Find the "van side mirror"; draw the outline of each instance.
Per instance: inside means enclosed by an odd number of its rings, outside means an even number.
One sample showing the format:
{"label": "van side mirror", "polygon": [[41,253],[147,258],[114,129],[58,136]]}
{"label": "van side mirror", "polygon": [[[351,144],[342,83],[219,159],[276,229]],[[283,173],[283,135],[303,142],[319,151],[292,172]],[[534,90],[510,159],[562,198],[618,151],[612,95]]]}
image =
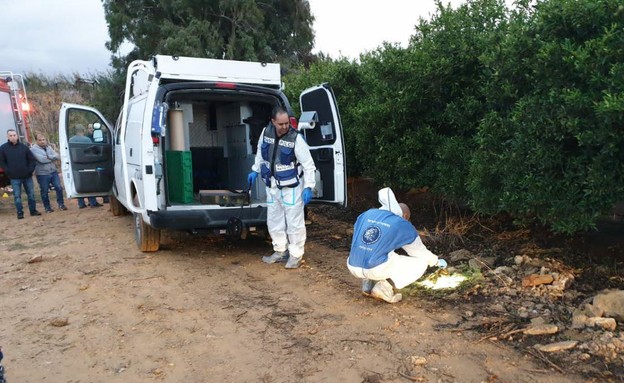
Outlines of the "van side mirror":
{"label": "van side mirror", "polygon": [[318,122],[318,116],[316,111],[308,111],[302,113],[299,119],[298,126],[298,130],[313,129],[314,129],[316,125]]}

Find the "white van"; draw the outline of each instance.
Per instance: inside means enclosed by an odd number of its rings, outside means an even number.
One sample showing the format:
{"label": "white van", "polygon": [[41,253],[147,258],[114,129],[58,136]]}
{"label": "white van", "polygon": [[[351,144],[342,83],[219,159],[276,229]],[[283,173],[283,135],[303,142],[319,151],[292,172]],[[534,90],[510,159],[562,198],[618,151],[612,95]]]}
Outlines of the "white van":
{"label": "white van", "polygon": [[[338,110],[332,89],[325,84],[305,90],[300,97],[302,116],[298,124],[283,92],[279,64],[273,64],[157,55],[150,61],[134,61],[128,68],[123,106],[114,128],[95,108],[72,104],[63,104],[60,111],[59,134],[62,174],[68,198],[111,195],[111,209],[114,215],[121,215],[128,211],[134,215],[136,243],[142,252],[159,250],[161,228],[194,231],[209,230],[238,237],[266,226],[266,188],[260,180],[250,188],[247,184],[247,175],[251,170],[260,134],[269,121],[272,109],[280,105],[290,113],[292,127],[299,127],[310,147],[317,170],[313,202],[346,205],[346,175],[343,134]],[[84,137],[78,137],[84,128]]]}

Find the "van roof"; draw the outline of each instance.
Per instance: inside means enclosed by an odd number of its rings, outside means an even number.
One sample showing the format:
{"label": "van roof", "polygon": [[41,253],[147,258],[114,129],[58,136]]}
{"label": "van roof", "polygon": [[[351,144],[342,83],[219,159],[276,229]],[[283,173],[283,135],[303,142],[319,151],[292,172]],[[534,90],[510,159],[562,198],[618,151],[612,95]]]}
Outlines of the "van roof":
{"label": "van roof", "polygon": [[174,56],[156,55],[153,59],[153,65],[160,74],[161,79],[188,80],[204,81],[225,82],[262,85],[278,88],[281,88],[281,79],[280,64],[226,60]]}

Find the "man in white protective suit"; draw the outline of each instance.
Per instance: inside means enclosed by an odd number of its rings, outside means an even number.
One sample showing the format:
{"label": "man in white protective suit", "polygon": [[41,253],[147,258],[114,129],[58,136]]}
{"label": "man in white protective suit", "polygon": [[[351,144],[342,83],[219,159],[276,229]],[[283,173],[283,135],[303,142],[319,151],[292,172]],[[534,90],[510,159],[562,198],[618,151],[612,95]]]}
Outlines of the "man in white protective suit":
{"label": "man in white protective suit", "polygon": [[312,190],[315,185],[315,174],[316,168],[308,146],[303,137],[290,125],[288,113],[282,108],[276,107],[273,111],[271,121],[263,131],[258,142],[257,152],[252,170],[248,175],[248,183],[253,185],[259,173],[265,183],[267,192],[267,227],[272,240],[274,253],[261,259],[266,263],[286,262],[285,268],[290,269],[298,268],[301,264],[304,253],[304,247],[306,239],[306,230],[304,218],[304,205],[310,202],[313,196]]}
{"label": "man in white protective suit", "polygon": [[[430,266],[446,267],[447,263],[426,248],[413,225],[409,222],[410,216],[410,211],[407,205],[398,203],[391,189],[385,188],[378,191],[378,199],[382,206],[377,209],[370,209],[359,216],[355,224],[350,254],[347,260],[347,267],[354,276],[362,279],[362,292],[392,304],[398,302],[403,298],[399,292],[395,294],[393,288],[388,279],[392,280],[396,288],[400,289],[418,280]],[[408,256],[399,255],[394,251],[401,247],[407,252]]]}

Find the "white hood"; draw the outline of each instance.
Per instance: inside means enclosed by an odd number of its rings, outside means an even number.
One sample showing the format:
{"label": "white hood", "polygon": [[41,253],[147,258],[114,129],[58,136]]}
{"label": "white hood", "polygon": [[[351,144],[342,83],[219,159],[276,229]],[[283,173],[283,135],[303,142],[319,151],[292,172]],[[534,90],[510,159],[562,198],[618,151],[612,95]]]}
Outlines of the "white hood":
{"label": "white hood", "polygon": [[378,198],[379,202],[382,206],[379,208],[382,210],[387,210],[401,217],[403,216],[403,212],[393,192],[390,188],[383,188],[378,191]]}

